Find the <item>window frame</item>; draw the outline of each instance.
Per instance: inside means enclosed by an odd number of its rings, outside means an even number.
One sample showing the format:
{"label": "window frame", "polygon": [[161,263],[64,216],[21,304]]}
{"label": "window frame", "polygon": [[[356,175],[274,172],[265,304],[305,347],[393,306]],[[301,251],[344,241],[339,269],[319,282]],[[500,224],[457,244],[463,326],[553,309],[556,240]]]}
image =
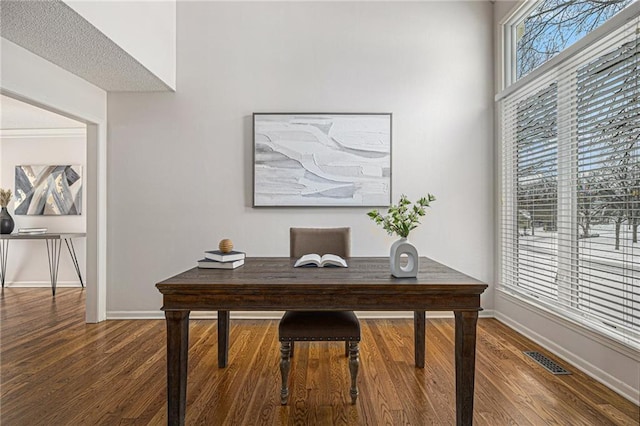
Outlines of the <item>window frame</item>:
{"label": "window frame", "polygon": [[524,0],[519,6],[500,23],[502,28],[503,48],[503,76],[502,89],[508,87],[517,81],[516,77],[517,73],[516,68],[517,26],[542,0]]}
{"label": "window frame", "polygon": [[630,4],[610,19],[580,39],[546,62],[519,79],[515,78],[517,74],[516,67],[517,26],[523,18],[532,12],[542,0],[525,0],[500,22],[502,39],[502,85],[499,89],[503,91],[524,81],[523,86],[527,82],[536,78],[550,69],[556,67],[558,63],[564,62],[579,52],[594,41],[605,36],[633,16],[632,10],[637,9],[640,0],[635,0]]}
{"label": "window frame", "polygon": [[[604,42],[608,35],[631,25],[636,25],[635,34],[640,35],[640,1],[636,0],[612,18],[558,55],[506,88],[496,95],[498,124],[497,129],[497,160],[499,165],[497,173],[497,189],[501,203],[498,209],[496,228],[496,239],[497,291],[513,297],[530,306],[564,321],[587,333],[608,346],[620,350],[637,350],[624,339],[618,339],[611,335],[606,327],[591,323],[587,324],[574,312],[558,312],[562,304],[573,307],[578,303],[577,296],[574,292],[578,289],[578,283],[574,276],[567,275],[568,280],[560,279],[557,285],[564,287],[565,299],[552,308],[542,301],[527,295],[523,292],[514,292],[512,288],[504,285],[505,276],[509,273],[503,269],[505,264],[504,257],[513,243],[505,243],[510,236],[503,230],[504,216],[513,213],[511,204],[517,194],[513,192],[514,178],[514,163],[502,157],[509,152],[503,152],[504,132],[512,132],[503,128],[505,119],[501,102],[514,93],[517,97],[519,92],[530,92],[530,87],[538,85],[537,80],[558,81],[557,70],[562,68],[565,64],[577,60],[574,56],[581,53],[584,49]],[[568,202],[567,206],[572,212],[567,216],[571,222],[567,227],[575,231],[565,243],[566,247],[558,247],[558,259],[562,250],[566,250],[562,257],[568,262],[563,267],[572,271],[578,262],[569,254],[577,240],[577,192],[575,188],[567,187],[565,195]],[[537,1],[525,2],[506,22],[514,22],[536,5]],[[565,135],[564,140],[571,140],[559,145],[558,149],[577,150],[577,138]],[[513,32],[514,26],[507,27],[505,22],[503,29],[504,36],[503,47],[506,52],[509,44],[506,38],[509,32]],[[562,88],[559,92],[558,106],[572,100],[560,98],[570,92]],[[572,135],[572,128],[561,129],[563,123],[559,122],[558,134]],[[577,164],[566,164],[567,170],[557,173],[568,173],[573,175]],[[512,64],[507,62],[503,54],[505,69],[510,69]],[[558,193],[558,203],[561,204],[559,188]],[[529,8],[524,7],[529,2]]]}

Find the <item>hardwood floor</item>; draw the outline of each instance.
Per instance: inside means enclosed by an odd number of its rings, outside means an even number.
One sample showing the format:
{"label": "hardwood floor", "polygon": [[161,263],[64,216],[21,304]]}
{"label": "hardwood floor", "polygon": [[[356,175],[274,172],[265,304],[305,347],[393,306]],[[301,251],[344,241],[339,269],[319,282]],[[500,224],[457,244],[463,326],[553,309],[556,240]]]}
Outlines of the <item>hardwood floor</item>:
{"label": "hardwood floor", "polygon": [[[216,322],[211,320],[191,320],[187,425],[450,425],[455,423],[453,348],[453,320],[427,320],[426,368],[417,370],[413,365],[413,320],[363,320],[358,402],[354,407],[349,402],[349,372],[342,343],[297,343],[291,371],[289,406],[279,405],[279,345],[277,339],[277,321],[237,320],[231,321],[230,365],[225,369],[217,369]],[[80,289],[59,288],[55,299],[47,289],[4,289],[0,297],[0,425],[166,425],[165,323],[160,320],[109,321],[98,324],[84,324],[84,292]],[[638,425],[640,409],[494,319],[480,319],[478,325],[476,388],[474,425]],[[570,376],[553,376],[522,354],[523,350],[540,350],[573,372]]]}

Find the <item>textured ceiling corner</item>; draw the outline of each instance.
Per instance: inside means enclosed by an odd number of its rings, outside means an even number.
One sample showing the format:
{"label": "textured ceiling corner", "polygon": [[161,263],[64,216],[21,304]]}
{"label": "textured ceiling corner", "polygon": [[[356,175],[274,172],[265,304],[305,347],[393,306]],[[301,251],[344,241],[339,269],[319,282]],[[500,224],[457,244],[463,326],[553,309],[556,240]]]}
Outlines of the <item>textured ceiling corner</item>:
{"label": "textured ceiling corner", "polygon": [[39,1],[13,1],[1,0],[0,5],[0,32],[1,36],[72,73],[107,91],[172,91],[166,84],[61,0]]}

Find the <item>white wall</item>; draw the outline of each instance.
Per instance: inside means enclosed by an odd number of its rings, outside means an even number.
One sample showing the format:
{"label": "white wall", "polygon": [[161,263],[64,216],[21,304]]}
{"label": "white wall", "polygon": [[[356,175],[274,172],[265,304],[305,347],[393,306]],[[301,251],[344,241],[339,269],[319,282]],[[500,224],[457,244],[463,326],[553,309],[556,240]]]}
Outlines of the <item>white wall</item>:
{"label": "white wall", "polygon": [[[500,291],[496,291],[494,301],[495,317],[552,352],[637,404],[640,399],[640,354],[636,351],[560,318],[556,315],[530,305]],[[500,22],[508,16],[520,2],[500,1],[494,5],[494,23],[496,27],[496,47],[500,46],[501,31],[499,27]],[[502,78],[502,68],[497,65],[502,63],[501,49],[496,48],[495,55],[496,71],[495,75],[496,91],[500,90],[498,83]],[[496,154],[500,149],[499,132],[496,130]],[[498,276],[498,270],[496,265],[496,280]],[[495,184],[499,188],[499,179]],[[495,163],[499,164],[498,156]],[[496,229],[500,228],[496,222]]]}
{"label": "white wall", "polygon": [[[367,208],[252,208],[252,112],[393,112],[393,202],[406,192],[413,200],[431,191],[438,198],[418,229],[409,236],[420,252],[486,282],[493,283],[493,123],[492,6],[487,2],[332,3],[298,2],[178,2],[178,91],[174,93],[110,93],[108,100],[109,128],[109,277],[108,313],[112,317],[160,315],[161,295],[153,285],[163,279],[194,266],[204,250],[216,247],[219,240],[227,237],[250,256],[288,256],[288,227],[293,226],[352,226],[353,255],[387,255],[392,239],[366,216]],[[491,312],[493,297],[491,287],[483,298],[483,306]]]}
{"label": "white wall", "polygon": [[106,288],[107,284],[106,257],[107,238],[106,231],[107,212],[106,203],[106,92],[57,66],[37,56],[4,38],[0,38],[0,89],[3,93],[79,121],[87,123],[87,153],[86,157],[87,171],[85,175],[87,216],[86,217],[87,234],[86,245],[86,317],[88,322],[96,322],[106,318]]}
{"label": "white wall", "polygon": [[[23,131],[9,131],[0,136],[0,187],[15,189],[15,166],[30,164],[74,164],[82,166],[83,180],[82,215],[50,216],[16,215],[14,211],[14,198],[8,207],[15,223],[14,233],[20,228],[31,227],[46,227],[51,232],[86,232],[86,187],[85,183],[86,163],[86,136],[76,131],[69,135],[59,135],[60,131],[52,132],[48,135],[42,131],[35,132]],[[44,241],[11,241],[7,266],[6,286],[40,286],[51,287],[46,246]],[[58,286],[81,286],[66,246],[63,242],[58,274]],[[86,238],[73,239],[73,242],[83,278],[86,277],[85,266]]]}
{"label": "white wall", "polygon": [[172,89],[176,88],[176,0],[148,1],[101,1],[67,0],[64,2],[159,78]]}

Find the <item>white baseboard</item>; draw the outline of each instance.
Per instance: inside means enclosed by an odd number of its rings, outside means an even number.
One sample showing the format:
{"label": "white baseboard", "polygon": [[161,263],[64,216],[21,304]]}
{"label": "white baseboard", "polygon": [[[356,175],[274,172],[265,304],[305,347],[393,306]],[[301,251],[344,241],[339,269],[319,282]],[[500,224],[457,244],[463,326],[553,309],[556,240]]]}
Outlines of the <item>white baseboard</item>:
{"label": "white baseboard", "polygon": [[[28,282],[24,281],[20,281],[16,282],[6,281],[5,284],[5,288],[51,288],[51,281],[32,281]],[[56,284],[56,288],[73,287],[82,287],[79,281],[58,281]]]}
{"label": "white baseboard", "polygon": [[[107,320],[113,320],[157,319],[164,319],[164,313],[159,310],[155,311],[107,311]],[[231,311],[231,319],[242,320],[269,320],[280,319],[285,311]],[[360,319],[409,319],[413,318],[413,311],[357,311],[357,314]],[[217,319],[217,311],[193,311],[190,315],[190,319]],[[453,312],[426,312],[426,318],[453,318]],[[480,318],[493,318],[494,314],[493,310],[485,310],[480,312]]]}
{"label": "white baseboard", "polygon": [[568,351],[561,346],[518,322],[496,311],[495,318],[526,337],[548,350],[552,353],[566,361],[583,372],[632,402],[637,404],[640,399],[640,391],[620,381],[605,371],[593,365],[574,353]]}

